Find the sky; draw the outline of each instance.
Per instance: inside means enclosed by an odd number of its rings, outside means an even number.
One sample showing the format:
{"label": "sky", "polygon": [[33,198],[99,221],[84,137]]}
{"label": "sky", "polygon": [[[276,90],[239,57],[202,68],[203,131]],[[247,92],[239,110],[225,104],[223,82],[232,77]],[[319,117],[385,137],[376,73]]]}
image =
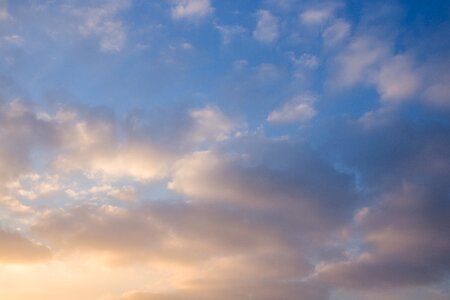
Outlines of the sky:
{"label": "sky", "polygon": [[11,300],[230,300],[441,300],[450,299],[450,7],[449,1],[265,0],[237,1],[225,0],[0,0],[0,299]]}

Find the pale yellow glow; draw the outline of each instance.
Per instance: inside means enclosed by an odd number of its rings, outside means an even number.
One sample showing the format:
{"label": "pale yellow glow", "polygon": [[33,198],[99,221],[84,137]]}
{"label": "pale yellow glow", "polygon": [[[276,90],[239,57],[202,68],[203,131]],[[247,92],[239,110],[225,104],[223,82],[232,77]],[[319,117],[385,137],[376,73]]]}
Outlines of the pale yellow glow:
{"label": "pale yellow glow", "polygon": [[[95,257],[85,257],[74,257],[69,260],[56,260],[46,263],[23,265],[10,264],[1,266],[0,279],[1,290],[0,299],[17,300],[26,300],[30,299],[39,300],[77,300],[81,299],[90,300],[111,299],[116,298],[130,290],[145,289],[162,292],[173,289],[173,283],[180,280],[179,275],[174,276],[175,270],[167,268],[155,267],[144,265],[116,266],[112,267],[96,262]],[[180,274],[184,274],[181,270]]]}

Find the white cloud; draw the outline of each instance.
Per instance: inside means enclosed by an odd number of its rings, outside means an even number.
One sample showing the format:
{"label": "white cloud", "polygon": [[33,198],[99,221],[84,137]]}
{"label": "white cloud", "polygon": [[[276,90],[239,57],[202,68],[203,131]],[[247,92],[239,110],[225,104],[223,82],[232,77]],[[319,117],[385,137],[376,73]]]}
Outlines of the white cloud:
{"label": "white cloud", "polygon": [[421,86],[421,79],[418,73],[415,69],[412,57],[404,55],[397,55],[383,63],[380,70],[375,79],[377,89],[383,100],[393,101],[406,99],[414,95]]}
{"label": "white cloud", "polygon": [[303,23],[307,25],[316,25],[324,23],[327,20],[331,17],[334,11],[334,7],[326,7],[322,8],[315,8],[306,10],[301,13],[299,17],[302,22]]}
{"label": "white cloud", "polygon": [[22,46],[24,42],[24,40],[22,36],[18,35],[7,35],[9,36],[5,36],[0,39],[0,46]]}
{"label": "white cloud", "polygon": [[187,134],[188,141],[195,143],[201,143],[207,141],[211,141],[213,142],[226,140],[231,132],[237,128],[237,124],[220,111],[216,106],[207,106],[201,109],[191,110],[189,114],[193,122],[193,125],[191,129]]}
{"label": "white cloud", "polygon": [[337,19],[333,24],[326,28],[322,34],[322,37],[326,46],[334,46],[345,39],[345,38],[349,36],[350,32],[351,26],[349,23],[344,20],[340,19]]}
{"label": "white cloud", "polygon": [[71,9],[72,13],[82,19],[82,24],[77,27],[81,35],[85,37],[95,37],[99,38],[100,50],[104,52],[120,52],[124,46],[127,37],[123,23],[117,18],[117,14],[128,6],[128,1],[122,0],[124,1],[117,1],[109,2],[101,6],[96,7],[76,8]]}
{"label": "white cloud", "polygon": [[274,41],[278,38],[279,34],[279,30],[278,19],[272,15],[269,11],[265,10],[260,10],[256,13],[257,17],[257,23],[256,28],[253,32],[253,37],[257,40],[264,43],[269,43]]}
{"label": "white cloud", "polygon": [[267,118],[267,121],[274,123],[281,123],[304,122],[308,121],[311,119],[317,114],[312,104],[314,100],[314,98],[310,96],[299,96],[285,103],[285,104],[271,112]]}
{"label": "white cloud", "polygon": [[184,42],[180,44],[180,48],[184,50],[193,50],[194,48],[195,47],[191,44],[187,42]]}
{"label": "white cloud", "polygon": [[361,36],[354,39],[346,48],[342,53],[338,55],[336,59],[337,65],[337,74],[334,83],[339,86],[350,86],[360,82],[367,81],[369,76],[375,71],[381,62],[389,56],[389,49],[386,44],[379,40],[368,36]]}
{"label": "white cloud", "polygon": [[406,54],[394,54],[389,44],[377,38],[366,36],[360,36],[353,39],[343,52],[337,56],[335,69],[337,73],[334,79],[334,83],[338,86],[348,87],[360,83],[366,84],[375,87],[382,100],[390,102],[404,100],[412,97],[421,89],[423,81],[417,67],[413,56]]}
{"label": "white cloud", "polygon": [[212,13],[213,11],[210,0],[176,0],[171,10],[171,15],[173,19],[196,19],[205,17]]}
{"label": "white cloud", "polygon": [[312,70],[317,68],[319,64],[319,60],[316,56],[312,54],[304,53],[299,57],[296,57],[294,53],[289,51],[288,55],[291,60],[294,64],[295,66],[310,69]]}
{"label": "white cloud", "polygon": [[244,27],[237,25],[220,25],[216,23],[214,25],[215,27],[220,33],[222,37],[222,43],[226,45],[227,44],[229,44],[234,36],[240,35],[246,32],[246,30]]}

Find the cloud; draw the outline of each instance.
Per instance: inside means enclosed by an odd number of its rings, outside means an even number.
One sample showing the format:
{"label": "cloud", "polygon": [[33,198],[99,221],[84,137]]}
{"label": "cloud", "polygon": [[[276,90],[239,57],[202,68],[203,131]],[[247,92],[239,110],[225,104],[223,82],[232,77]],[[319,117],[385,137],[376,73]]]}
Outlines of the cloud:
{"label": "cloud", "polygon": [[55,115],[48,117],[57,131],[60,144],[58,153],[51,162],[52,166],[63,172],[81,171],[90,176],[98,176],[112,180],[124,178],[132,178],[139,181],[148,181],[162,179],[167,172],[170,159],[170,154],[151,144],[133,139],[130,135],[126,142],[119,142],[119,133],[127,129],[119,125],[114,115],[106,110],[86,108],[78,109],[61,106]]}
{"label": "cloud", "polygon": [[336,57],[336,60],[338,73],[335,78],[336,84],[343,86],[350,86],[362,81],[362,82],[367,81],[369,76],[376,72],[378,66],[389,54],[389,46],[374,37],[366,36],[361,36],[353,39],[345,49],[345,50]]}
{"label": "cloud", "polygon": [[[431,54],[426,63],[422,66],[420,74],[423,77],[424,85],[423,97],[427,104],[429,104],[439,108],[446,108],[450,107],[450,94],[448,81],[450,83],[450,65],[447,52],[443,54],[436,50],[432,56]],[[444,36],[447,32],[440,33],[436,36]],[[435,47],[432,42],[426,44],[431,47]],[[440,38],[436,38],[437,40],[441,40]]]}
{"label": "cloud", "polygon": [[128,1],[124,0],[119,1],[111,1],[96,7],[81,7],[83,8],[71,7],[67,8],[72,14],[80,18],[81,23],[78,27],[78,30],[81,35],[85,37],[97,37],[99,40],[100,50],[103,52],[117,52],[121,51],[125,44],[127,37],[123,22],[116,16],[123,10],[128,7]]}
{"label": "cloud", "polygon": [[422,80],[417,70],[415,70],[413,58],[405,55],[398,55],[383,63],[378,74],[377,74],[375,78],[377,89],[383,99],[389,101],[396,101],[406,99],[416,94],[416,93],[420,88],[422,84]]}
{"label": "cloud", "polygon": [[4,0],[0,1],[0,21],[5,21],[10,19],[10,16],[7,9],[7,0]]}
{"label": "cloud", "polygon": [[[180,145],[188,145],[166,162],[168,166],[164,176],[168,181],[174,199],[162,201],[151,199],[130,201],[136,190],[110,180],[120,173],[128,180],[152,179],[132,170],[134,157],[146,169],[155,164],[145,165],[148,158],[137,155],[126,156],[139,136],[141,151],[161,147],[147,142],[144,133],[153,138],[151,126],[135,118],[129,123],[119,122],[109,110],[81,107],[57,106],[53,114],[19,101],[13,101],[2,105],[2,139],[14,133],[10,149],[20,145],[32,153],[35,146],[58,152],[57,157],[68,156],[83,170],[103,171],[105,177],[88,177],[95,183],[84,197],[73,197],[76,203],[38,210],[29,208],[34,214],[29,231],[38,239],[47,242],[47,247],[31,241],[38,249],[50,247],[57,258],[96,256],[96,261],[112,267],[127,266],[137,263],[160,268],[171,274],[178,274],[169,293],[146,290],[124,294],[122,299],[178,299],[218,299],[241,298],[251,295],[260,299],[298,299],[299,292],[305,300],[327,299],[330,288],[363,289],[421,285],[440,282],[449,268],[448,256],[449,246],[445,238],[448,214],[445,204],[448,188],[445,183],[449,175],[447,128],[440,126],[399,125],[394,118],[374,127],[360,127],[358,121],[346,122],[333,128],[337,141],[331,140],[333,154],[359,176],[350,175],[325,159],[327,153],[312,149],[305,143],[292,138],[270,139],[260,134],[242,133],[238,136],[233,135],[236,124],[215,106],[208,106],[183,112]],[[34,165],[29,162],[16,170],[9,167],[3,177],[20,182],[15,191],[51,191],[51,177],[29,173]],[[126,158],[119,169],[100,168],[95,162],[96,152],[106,154],[105,165],[116,165],[115,156]],[[371,193],[370,201],[356,201],[355,177],[361,185]],[[207,150],[196,151],[197,144],[206,142],[211,147]],[[106,202],[114,197],[122,201],[116,205]],[[306,102],[314,100],[303,97],[295,101]],[[27,161],[29,152],[18,158]],[[66,170],[57,168],[58,174],[63,175]],[[124,139],[117,139],[118,129]],[[6,161],[11,161],[8,151]]]}
{"label": "cloud", "polygon": [[0,249],[0,264],[23,264],[39,262],[45,261],[50,259],[51,255],[50,250],[44,246],[37,243],[29,240],[19,234],[19,233],[2,229],[0,229],[0,242],[2,246]]}
{"label": "cloud", "polygon": [[200,109],[190,110],[189,115],[192,121],[192,126],[187,133],[187,140],[193,143],[198,143],[216,141],[218,142],[226,140],[232,132],[238,128],[238,124],[220,111],[216,106],[207,106]]}
{"label": "cloud", "polygon": [[368,247],[367,251],[348,261],[331,264],[319,268],[318,277],[322,280],[341,286],[357,289],[424,285],[441,281],[450,267],[450,258],[448,254],[450,249],[450,244],[445,238],[445,229],[448,225],[448,209],[438,212],[445,201],[445,193],[433,192],[429,194],[414,186],[402,186],[398,192],[387,196],[383,201],[380,208],[374,208],[368,214],[362,225],[365,229],[364,240]]}
{"label": "cloud", "polygon": [[103,255],[103,259],[110,263],[125,261],[142,260],[152,256],[157,256],[159,251],[163,252],[161,248],[161,242],[166,232],[160,228],[144,213],[126,210],[110,205],[95,206],[91,205],[84,205],[65,210],[55,210],[44,215],[33,226],[32,231],[46,239],[55,251],[64,253],[79,252],[83,254],[95,253]]}
{"label": "cloud", "polygon": [[[227,143],[238,143],[233,153],[228,153],[226,144],[214,151],[195,152],[186,155],[175,164],[170,188],[183,198],[176,200],[139,202],[120,207],[95,201],[50,209],[38,215],[31,227],[32,233],[46,241],[58,257],[77,255],[82,257],[95,255],[99,261],[112,266],[128,265],[136,262],[149,264],[180,275],[173,288],[174,297],[183,297],[189,299],[218,299],[241,298],[250,295],[263,299],[298,299],[298,292],[306,299],[327,299],[327,289],[304,280],[313,269],[307,253],[323,254],[315,248],[328,242],[330,236],[338,236],[352,214],[354,197],[349,177],[337,171],[304,146],[287,141],[272,141],[262,137],[250,135],[231,139]],[[144,291],[124,295],[124,299],[162,297],[167,296]],[[95,192],[110,191],[110,186],[95,186]],[[320,188],[323,181],[327,182],[327,189]]]}
{"label": "cloud", "polygon": [[0,41],[0,47],[5,46],[16,46],[18,47],[23,45],[24,41],[23,37],[19,35],[6,35],[8,36],[3,36]]}
{"label": "cloud", "polygon": [[432,103],[434,103],[440,106],[447,106],[450,102],[449,98],[450,92],[450,86],[445,82],[438,82],[434,83],[426,89],[425,94],[426,99],[427,99]]}
{"label": "cloud", "polygon": [[[9,78],[0,78],[0,229],[0,248],[1,280],[7,288],[4,298],[63,299],[181,299],[194,300],[257,299],[318,300],[341,299],[447,299],[450,267],[449,221],[450,131],[445,110],[423,109],[422,105],[447,105],[448,55],[430,49],[422,27],[417,31],[415,20],[430,19],[414,16],[416,9],[408,9],[408,28],[397,36],[393,28],[380,30],[386,23],[379,21],[354,23],[357,10],[344,11],[347,21],[318,5],[301,12],[302,2],[289,1],[262,1],[262,7],[274,9],[256,11],[246,3],[233,12],[220,5],[220,18],[230,24],[246,24],[257,18],[253,42],[236,45],[231,42],[246,35],[244,27],[211,21],[211,29],[166,25],[169,9],[179,10],[176,20],[199,20],[212,14],[212,1],[133,2],[123,19],[128,2],[101,1],[93,6],[50,4],[23,5],[10,2],[15,21],[6,24],[0,40],[5,56],[13,52],[18,64],[8,74],[32,89],[20,91]],[[147,44],[156,39],[164,44],[125,55],[101,55],[95,66],[85,65],[100,56],[67,37],[43,31],[60,23],[59,33],[79,33],[106,52],[124,51],[125,43],[113,39],[133,27],[132,38]],[[109,86],[125,72],[130,77],[112,90],[124,89],[111,99],[128,95],[132,102],[109,108],[92,105],[56,103],[54,88],[59,86],[94,103],[111,102],[102,96],[112,95]],[[196,62],[177,69],[157,64],[166,51],[171,59],[191,53]],[[301,40],[281,39],[282,27],[297,24],[299,11],[305,18]],[[323,89],[323,77],[330,73],[336,86],[355,89],[342,94]],[[202,32],[221,39],[225,47],[204,44]],[[292,77],[296,70],[310,76],[303,83]],[[72,69],[73,81],[66,85],[62,75]],[[33,103],[22,100],[36,94],[40,98]],[[321,100],[304,93],[312,88]],[[225,60],[217,70],[217,56]],[[325,102],[343,97],[342,103]],[[139,102],[134,112],[126,109]]]}
{"label": "cloud", "polygon": [[343,86],[351,86],[360,83],[373,85],[385,102],[397,102],[401,100],[410,100],[417,95],[422,85],[423,80],[420,73],[415,65],[415,60],[413,56],[406,54],[398,54],[394,55],[388,44],[376,38],[367,36],[361,36],[353,39],[344,51],[337,56],[336,61],[336,69],[338,74],[335,77],[335,84]]}
{"label": "cloud", "polygon": [[[250,157],[246,151],[239,156],[237,151],[234,155],[225,155],[209,151],[197,152],[180,159],[175,165],[173,176],[169,184],[169,188],[189,197],[193,202],[206,203],[218,201],[249,208],[271,208],[274,214],[285,214],[285,222],[292,216],[294,223],[306,224],[311,230],[315,227],[320,231],[329,222],[333,223],[342,221],[341,217],[346,214],[347,205],[351,206],[353,197],[351,189],[345,176],[331,169],[312,154],[307,151],[303,152],[298,150],[296,155],[289,154],[292,149],[288,142],[265,142],[242,137],[241,143],[245,144],[250,143],[249,148],[254,151]],[[328,214],[325,203],[337,201],[341,197],[346,197],[348,202],[342,203],[343,207],[336,207],[332,218],[322,216]],[[328,191],[318,190],[308,184],[317,180],[316,175],[330,183]],[[318,172],[314,174],[308,174],[302,171],[314,166]],[[277,160],[270,162],[269,156],[274,158],[276,154]],[[335,194],[329,194],[333,189]],[[282,216],[274,217],[274,220]]]}
{"label": "cloud", "polygon": [[[87,177],[98,176],[106,180],[116,180],[126,178],[131,178],[138,181],[149,181],[161,179],[167,174],[172,157],[169,151],[162,150],[160,146],[136,140],[132,136],[132,131],[128,133],[128,138],[125,142],[119,140],[119,133],[128,130],[123,126],[119,126],[116,119],[110,112],[101,109],[79,108],[60,105],[53,114],[40,111],[20,100],[15,100],[2,106],[0,112],[1,117],[0,124],[3,129],[0,134],[0,140],[8,141],[7,145],[0,150],[0,176],[6,183],[18,179],[20,175],[28,173],[35,167],[32,158],[35,153],[46,153],[41,156],[49,174],[56,172],[61,175],[68,176],[74,172],[81,171]],[[199,139],[201,134],[225,134],[221,131],[202,131],[199,124],[195,129]],[[40,183],[33,188],[35,193],[42,194],[44,186],[48,186],[48,181]],[[219,129],[224,128],[218,123]]]}
{"label": "cloud", "polygon": [[322,36],[325,45],[329,47],[335,46],[344,40],[349,36],[351,28],[351,25],[346,21],[341,19],[337,19],[334,23],[329,26],[323,31]]}
{"label": "cloud", "polygon": [[316,111],[312,105],[315,99],[310,96],[299,96],[287,102],[280,107],[271,112],[267,117],[267,121],[274,123],[284,123],[301,122],[305,122],[310,120],[316,115]]}
{"label": "cloud", "polygon": [[219,31],[222,37],[222,43],[225,45],[229,44],[232,40],[234,36],[242,35],[246,32],[245,28],[239,25],[220,25],[216,23],[214,23],[215,28]]}
{"label": "cloud", "polygon": [[213,11],[210,0],[177,0],[173,1],[173,5],[171,9],[171,15],[173,19],[197,19],[205,17],[211,14]]}
{"label": "cloud", "polygon": [[258,10],[256,14],[257,18],[257,24],[255,29],[253,32],[253,37],[257,40],[263,43],[269,43],[273,42],[278,38],[279,34],[279,28],[278,19],[272,15],[270,11],[264,10]]}
{"label": "cloud", "polygon": [[324,7],[307,9],[300,13],[299,17],[302,23],[308,25],[319,25],[331,18],[336,8],[335,6],[326,6]]}
{"label": "cloud", "polygon": [[4,146],[0,150],[0,178],[5,182],[16,179],[22,172],[28,171],[32,165],[30,158],[33,150],[42,150],[50,148],[56,144],[57,140],[57,134],[49,122],[40,118],[34,113],[31,105],[18,99],[11,101],[0,106],[0,126],[2,129],[0,132],[0,140]]}
{"label": "cloud", "polygon": [[[343,160],[343,164],[350,166],[359,176],[359,181],[372,200],[355,214],[356,223],[352,230],[359,238],[356,251],[349,252],[346,259],[317,265],[316,278],[329,284],[350,289],[377,290],[384,288],[415,287],[440,283],[445,279],[450,267],[450,244],[445,237],[449,222],[450,211],[447,206],[449,190],[446,182],[450,176],[450,161],[447,153],[450,146],[447,138],[450,134],[447,125],[431,122],[421,126],[398,120],[393,116],[377,127],[363,128],[354,128],[347,133],[353,138],[344,142],[347,146],[342,152],[338,147],[333,149]],[[371,163],[367,161],[366,157],[372,157]],[[359,150],[350,150],[354,146]],[[339,139],[346,138],[342,134]]]}
{"label": "cloud", "polygon": [[[20,175],[29,173],[34,167],[31,158],[36,152],[43,151],[49,155],[43,155],[49,176],[56,173],[67,177],[78,172],[91,179],[96,177],[109,182],[127,179],[142,182],[147,182],[160,180],[168,176],[171,166],[180,153],[208,145],[225,141],[241,127],[240,123],[230,118],[214,106],[208,106],[179,113],[181,127],[174,123],[170,133],[179,138],[175,142],[167,141],[165,135],[158,137],[160,120],[155,118],[151,123],[142,123],[138,117],[130,115],[129,122],[118,120],[111,111],[103,108],[77,107],[61,104],[53,108],[53,112],[41,111],[18,99],[2,106],[0,111],[2,131],[0,135],[0,140],[9,141],[8,146],[3,147],[0,151],[1,178],[7,182],[17,180]],[[34,182],[30,189],[22,189],[21,196],[31,199],[43,194],[43,187],[48,185],[48,180],[42,183]]]}
{"label": "cloud", "polygon": [[[270,63],[262,63],[252,68],[255,72],[255,78],[260,81],[264,83],[271,82],[278,79],[282,78],[282,69],[278,66],[274,64]],[[246,65],[247,64],[240,62],[240,66]]]}
{"label": "cloud", "polygon": [[309,69],[312,70],[316,69],[318,67],[319,63],[317,56],[311,54],[305,53],[301,54],[299,58],[292,52],[288,52],[288,56],[296,67]]}
{"label": "cloud", "polygon": [[256,283],[254,282],[236,282],[232,285],[221,286],[222,279],[219,283],[214,280],[201,281],[193,289],[186,289],[164,294],[159,294],[144,292],[132,292],[125,295],[117,300],[172,300],[185,299],[192,300],[196,299],[203,300],[247,299],[255,298],[265,300],[277,299],[296,300],[324,300],[328,299],[328,294],[326,290],[322,288],[302,283],[279,282],[265,281]]}

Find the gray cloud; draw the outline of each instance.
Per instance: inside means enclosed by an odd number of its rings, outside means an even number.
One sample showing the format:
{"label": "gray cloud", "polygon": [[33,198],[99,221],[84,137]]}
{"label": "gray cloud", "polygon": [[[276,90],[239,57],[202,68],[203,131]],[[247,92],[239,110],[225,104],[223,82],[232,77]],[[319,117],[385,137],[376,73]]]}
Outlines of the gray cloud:
{"label": "gray cloud", "polygon": [[[355,219],[354,231],[361,239],[361,250],[342,261],[319,266],[316,275],[319,280],[341,286],[359,289],[384,287],[415,286],[441,282],[450,271],[450,244],[447,239],[450,218],[449,199],[450,159],[448,155],[450,148],[450,132],[444,124],[435,123],[418,125],[403,121],[392,117],[386,124],[370,128],[354,128],[347,131],[350,139],[344,142],[345,148],[337,151],[344,153],[343,160],[357,172],[368,201]],[[351,139],[356,143],[353,147],[349,147]]]}

